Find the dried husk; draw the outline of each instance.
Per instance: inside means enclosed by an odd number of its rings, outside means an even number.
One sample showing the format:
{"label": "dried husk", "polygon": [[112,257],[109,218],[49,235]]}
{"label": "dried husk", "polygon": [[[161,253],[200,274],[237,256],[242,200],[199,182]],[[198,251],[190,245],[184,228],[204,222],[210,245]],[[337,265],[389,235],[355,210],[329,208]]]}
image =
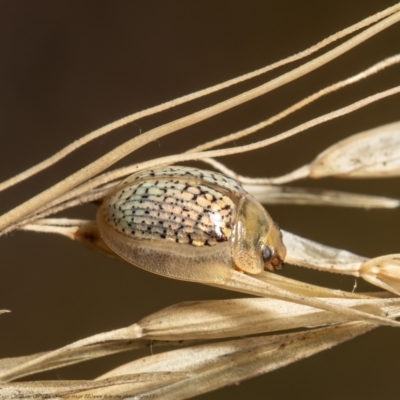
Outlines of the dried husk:
{"label": "dried husk", "polygon": [[[205,340],[248,335],[301,328],[336,324],[349,320],[348,316],[330,312],[299,304],[271,299],[254,298],[217,301],[185,302],[163,309],[144,318],[137,323],[127,327],[95,335],[53,351],[28,356],[4,359],[0,361],[0,381],[14,380],[28,375],[117,353],[150,346],[159,347],[173,344],[180,345],[187,345],[196,340]],[[381,299],[365,296],[362,298],[349,299],[337,298],[323,299],[331,304],[335,304],[347,308],[351,308],[378,315],[391,315],[400,311],[400,299]]]}
{"label": "dried husk", "polygon": [[367,332],[375,327],[365,323],[348,323],[329,327],[290,334],[249,338],[197,346],[146,357],[120,367],[100,377],[95,381],[43,381],[2,384],[0,388],[2,395],[12,398],[23,398],[38,396],[56,400],[62,398],[69,399],[114,396],[143,396],[175,400],[188,398],[266,373],[324,350]]}
{"label": "dried husk", "polygon": [[[306,357],[367,332],[372,329],[373,325],[362,323],[349,323],[320,329],[283,335],[258,337],[192,347],[167,353],[151,356],[125,365],[106,374],[100,378],[122,375],[133,372],[148,371],[185,371],[192,375],[188,378],[149,392],[140,392],[148,396],[152,395],[166,399],[184,399],[242,381],[271,371]],[[109,392],[111,394],[122,394],[118,391]]]}
{"label": "dried husk", "polygon": [[383,178],[400,176],[400,122],[395,122],[353,135],[333,145],[320,154],[310,165],[310,170],[309,174],[311,178],[320,178],[329,176],[333,176],[343,178]]}
{"label": "dried husk", "polygon": [[360,268],[360,276],[369,282],[384,289],[394,293],[400,296],[400,254],[390,254],[368,260]]}

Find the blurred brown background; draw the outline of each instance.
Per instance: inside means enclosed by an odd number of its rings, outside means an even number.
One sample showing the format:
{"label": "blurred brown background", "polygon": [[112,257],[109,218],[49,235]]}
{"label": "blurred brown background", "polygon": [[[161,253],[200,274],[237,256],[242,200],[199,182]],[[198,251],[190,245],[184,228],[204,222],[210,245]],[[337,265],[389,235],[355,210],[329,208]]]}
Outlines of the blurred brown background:
{"label": "blurred brown background", "polygon": [[[258,68],[300,51],[341,29],[391,5],[395,1],[263,1],[259,0],[127,1],[57,1],[1,0],[0,7],[0,181],[37,163],[86,133],[123,116],[212,85]],[[0,357],[17,356],[53,349],[89,335],[125,326],[152,312],[181,301],[237,297],[237,294],[200,285],[169,280],[92,253],[63,238],[50,235],[16,232],[1,238],[0,307],[12,310],[12,314],[1,316]],[[398,399],[399,346],[400,332],[390,328],[379,328],[368,335],[270,374],[203,396],[198,399],[242,398],[263,399]],[[264,119],[329,84],[353,74],[399,51],[400,29],[399,25],[389,29],[346,55],[306,77],[251,103],[149,145],[125,160],[119,165],[182,151],[198,143],[235,131]],[[368,256],[399,252],[399,210],[370,211],[324,207],[276,206],[269,209],[274,218],[285,229],[320,242]],[[268,148],[249,154],[226,158],[222,161],[244,175],[277,176],[305,163],[329,145],[350,134],[399,120],[399,96],[390,98]],[[160,124],[219,101],[277,75],[279,71],[160,115],[144,119],[92,143],[49,170],[1,195],[0,212],[4,212],[80,168],[123,141]],[[393,68],[341,92],[328,97],[274,126],[253,136],[251,140],[267,137],[314,117],[400,83],[399,66]],[[327,180],[295,183],[302,186],[328,188],[395,197],[400,197],[399,179],[352,181]],[[37,379],[82,379],[94,377],[113,366],[137,356],[132,352],[38,375]],[[355,281],[351,278],[301,270],[287,266],[284,273],[328,286],[351,290]],[[67,212],[69,216],[94,218],[95,205]],[[369,285],[359,282],[358,290],[372,290]]]}

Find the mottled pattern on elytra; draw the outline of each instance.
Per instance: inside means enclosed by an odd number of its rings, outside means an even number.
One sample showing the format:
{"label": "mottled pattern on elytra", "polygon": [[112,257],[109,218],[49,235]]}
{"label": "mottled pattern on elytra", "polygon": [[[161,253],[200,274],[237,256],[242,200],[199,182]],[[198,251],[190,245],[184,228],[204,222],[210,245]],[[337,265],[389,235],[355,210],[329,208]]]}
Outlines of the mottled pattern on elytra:
{"label": "mottled pattern on elytra", "polygon": [[166,240],[171,242],[191,244],[197,246],[207,245],[212,246],[220,242],[227,241],[231,236],[236,214],[237,203],[245,193],[239,184],[234,180],[217,173],[182,167],[170,167],[154,170],[147,170],[134,175],[123,182],[121,189],[117,191],[106,200],[104,209],[106,220],[118,230],[125,234],[139,239]]}

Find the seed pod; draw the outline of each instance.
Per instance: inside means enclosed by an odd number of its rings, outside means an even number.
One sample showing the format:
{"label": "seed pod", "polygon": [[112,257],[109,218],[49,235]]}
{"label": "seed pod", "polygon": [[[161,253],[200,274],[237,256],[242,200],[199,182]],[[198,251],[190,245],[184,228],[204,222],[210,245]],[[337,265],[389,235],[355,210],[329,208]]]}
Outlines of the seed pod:
{"label": "seed pod", "polygon": [[272,270],[281,266],[286,254],[280,230],[263,207],[234,180],[218,173],[191,168],[174,166],[142,171],[131,176],[122,182],[112,193],[105,198],[97,213],[97,222],[102,238],[115,253],[129,262],[152,272],[178,279],[200,282],[219,283],[229,278],[227,271],[231,271],[235,268],[251,274],[258,274],[266,268]]}

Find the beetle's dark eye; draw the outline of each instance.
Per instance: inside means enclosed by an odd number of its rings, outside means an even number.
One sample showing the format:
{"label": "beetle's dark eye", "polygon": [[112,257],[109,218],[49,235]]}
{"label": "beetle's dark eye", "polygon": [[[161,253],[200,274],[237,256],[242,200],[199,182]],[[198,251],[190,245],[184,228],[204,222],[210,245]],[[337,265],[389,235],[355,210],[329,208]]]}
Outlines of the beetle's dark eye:
{"label": "beetle's dark eye", "polygon": [[265,246],[262,246],[262,256],[264,263],[268,263],[271,259],[272,255],[272,253],[269,247]]}

